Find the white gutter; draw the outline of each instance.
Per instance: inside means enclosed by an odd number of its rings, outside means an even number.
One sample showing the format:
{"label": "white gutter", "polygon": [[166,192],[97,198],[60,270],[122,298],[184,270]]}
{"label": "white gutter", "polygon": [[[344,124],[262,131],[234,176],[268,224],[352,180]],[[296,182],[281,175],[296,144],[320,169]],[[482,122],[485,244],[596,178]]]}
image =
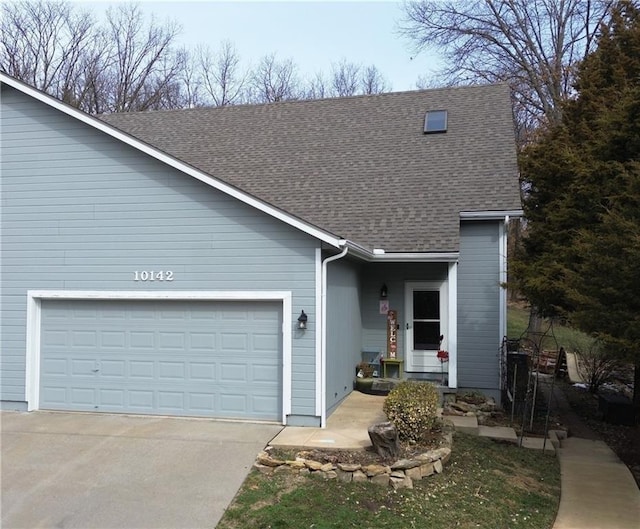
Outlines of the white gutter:
{"label": "white gutter", "polygon": [[444,252],[422,253],[403,253],[400,252],[396,253],[374,254],[370,259],[364,259],[370,262],[449,262],[457,262],[459,258],[459,252]]}
{"label": "white gutter", "polygon": [[522,217],[524,214],[523,210],[518,210],[487,211],[464,211],[460,212],[460,218],[466,220],[503,220],[507,217]]}
{"label": "white gutter", "polygon": [[[507,296],[508,292],[506,287],[502,286],[507,284],[508,277],[507,273],[508,259],[508,227],[510,218],[507,214],[500,225],[499,231],[500,247],[500,274],[499,278],[500,284],[500,296],[499,301],[500,305],[499,312],[499,342],[501,345],[507,334]],[[501,355],[499,355],[500,382],[503,380],[503,365]]]}
{"label": "white gutter", "polygon": [[349,248],[350,254],[367,262],[457,262],[459,258],[459,252],[387,252],[379,248],[369,250],[350,241],[344,241],[343,244]]}
{"label": "white gutter", "polygon": [[349,247],[345,245],[341,253],[329,257],[322,262],[322,275],[321,280],[322,284],[321,305],[322,314],[321,319],[321,338],[320,379],[318,387],[316,389],[316,402],[318,402],[318,392],[320,397],[319,401],[321,408],[320,412],[321,422],[321,428],[326,428],[326,363],[327,341],[327,327],[326,323],[327,313],[327,303],[326,299],[327,293],[327,275],[328,263],[345,257],[349,251]]}

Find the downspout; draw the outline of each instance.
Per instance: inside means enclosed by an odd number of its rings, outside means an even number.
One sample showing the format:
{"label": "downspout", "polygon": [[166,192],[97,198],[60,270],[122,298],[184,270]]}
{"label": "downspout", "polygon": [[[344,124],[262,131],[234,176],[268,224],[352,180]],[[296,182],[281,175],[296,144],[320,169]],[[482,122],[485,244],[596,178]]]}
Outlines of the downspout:
{"label": "downspout", "polygon": [[500,312],[499,316],[500,336],[499,372],[500,390],[504,379],[502,355],[503,355],[502,347],[503,341],[507,333],[507,298],[508,292],[506,286],[508,279],[507,273],[508,259],[508,227],[511,216],[505,215],[500,236],[500,252],[501,256],[500,271]]}
{"label": "downspout", "polygon": [[326,428],[326,369],[327,337],[327,327],[326,323],[327,313],[327,303],[326,299],[327,293],[327,277],[328,263],[342,258],[346,256],[349,248],[345,245],[341,253],[329,257],[322,262],[322,268],[321,281],[322,285],[321,298],[321,309],[322,313],[321,322],[321,363],[320,390],[321,412],[321,428]]}

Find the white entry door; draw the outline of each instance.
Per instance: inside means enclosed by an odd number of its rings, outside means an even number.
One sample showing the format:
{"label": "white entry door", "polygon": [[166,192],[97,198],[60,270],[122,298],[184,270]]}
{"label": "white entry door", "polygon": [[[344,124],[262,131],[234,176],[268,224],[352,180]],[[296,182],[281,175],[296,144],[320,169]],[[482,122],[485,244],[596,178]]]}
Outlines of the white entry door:
{"label": "white entry door", "polygon": [[447,349],[447,319],[448,311],[447,282],[407,282],[405,288],[405,313],[406,317],[405,330],[405,348],[406,372],[440,372],[441,366],[437,353],[440,343],[440,336],[443,336],[443,341],[440,347]]}

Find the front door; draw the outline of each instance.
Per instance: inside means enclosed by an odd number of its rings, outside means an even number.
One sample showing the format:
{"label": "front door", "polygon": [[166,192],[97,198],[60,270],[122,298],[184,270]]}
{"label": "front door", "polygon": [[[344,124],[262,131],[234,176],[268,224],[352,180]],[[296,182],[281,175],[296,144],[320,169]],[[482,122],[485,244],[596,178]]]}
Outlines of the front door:
{"label": "front door", "polygon": [[[439,347],[446,348],[447,336],[447,295],[446,282],[408,282],[405,288],[405,344],[406,372],[440,372],[441,366],[437,353]],[[443,336],[443,342],[440,346],[440,336]]]}

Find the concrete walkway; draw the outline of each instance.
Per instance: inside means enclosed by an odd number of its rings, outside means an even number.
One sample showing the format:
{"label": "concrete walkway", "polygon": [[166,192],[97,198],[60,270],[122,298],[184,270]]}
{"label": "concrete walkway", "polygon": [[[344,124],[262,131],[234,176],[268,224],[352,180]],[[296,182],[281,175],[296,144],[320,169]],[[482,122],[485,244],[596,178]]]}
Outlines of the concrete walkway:
{"label": "concrete walkway", "polygon": [[[555,385],[550,408],[558,414],[563,425],[568,428],[569,437],[561,440],[557,452],[561,469],[561,499],[558,513],[553,529],[640,529],[640,491],[629,469],[603,441],[573,411],[562,390]],[[540,389],[548,396],[551,389],[549,383],[542,383]]]}
{"label": "concrete walkway", "polygon": [[283,448],[327,448],[352,450],[363,449],[371,445],[368,433],[368,427],[373,424],[388,420],[382,410],[385,396],[368,395],[353,390],[328,419],[326,428],[287,427],[270,442],[271,446]]}
{"label": "concrete walkway", "polygon": [[629,470],[608,447],[603,441],[570,437],[561,441],[561,448],[557,451],[561,468],[561,498],[559,510],[553,529],[638,529],[640,525],[640,492]]}

